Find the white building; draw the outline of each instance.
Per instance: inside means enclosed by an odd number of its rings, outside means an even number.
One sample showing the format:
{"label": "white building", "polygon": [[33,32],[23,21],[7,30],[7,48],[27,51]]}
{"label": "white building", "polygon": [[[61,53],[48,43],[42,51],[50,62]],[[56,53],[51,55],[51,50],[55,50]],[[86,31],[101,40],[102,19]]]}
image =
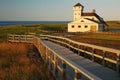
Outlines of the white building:
{"label": "white building", "polygon": [[73,6],[74,14],[74,20],[72,22],[68,23],[68,32],[97,32],[106,30],[107,25],[103,19],[104,18],[102,18],[94,12],[96,11],[94,10],[91,12],[83,12],[83,10],[84,6],[83,6],[79,3],[77,3],[77,4]]}

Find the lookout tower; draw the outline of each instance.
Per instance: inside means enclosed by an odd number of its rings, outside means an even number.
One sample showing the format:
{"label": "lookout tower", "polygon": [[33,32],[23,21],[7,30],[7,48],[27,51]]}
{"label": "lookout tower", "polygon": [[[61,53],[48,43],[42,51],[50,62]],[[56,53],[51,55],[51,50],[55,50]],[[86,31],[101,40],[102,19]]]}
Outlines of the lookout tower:
{"label": "lookout tower", "polygon": [[74,21],[77,20],[79,20],[83,12],[83,10],[84,6],[83,6],[79,3],[77,3],[77,4],[73,6],[74,16]]}

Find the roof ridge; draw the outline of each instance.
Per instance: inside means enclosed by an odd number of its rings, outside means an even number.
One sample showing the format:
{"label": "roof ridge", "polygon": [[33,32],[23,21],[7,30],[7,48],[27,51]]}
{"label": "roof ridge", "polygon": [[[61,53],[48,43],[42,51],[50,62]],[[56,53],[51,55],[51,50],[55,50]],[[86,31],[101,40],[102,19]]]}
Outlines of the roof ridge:
{"label": "roof ridge", "polygon": [[78,3],[74,5],[74,7],[78,6],[82,6],[83,8],[83,5],[79,3]]}

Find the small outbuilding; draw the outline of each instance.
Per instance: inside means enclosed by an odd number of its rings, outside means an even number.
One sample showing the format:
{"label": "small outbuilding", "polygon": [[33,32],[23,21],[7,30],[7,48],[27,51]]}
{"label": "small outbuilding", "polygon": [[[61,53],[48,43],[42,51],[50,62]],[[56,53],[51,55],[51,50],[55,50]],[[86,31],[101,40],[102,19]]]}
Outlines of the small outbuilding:
{"label": "small outbuilding", "polygon": [[94,9],[90,12],[83,12],[84,6],[83,6],[79,3],[77,3],[77,4],[73,6],[74,14],[74,20],[73,21],[68,23],[68,32],[101,32],[106,30],[107,29],[107,25],[105,21],[102,19],[104,18],[102,18],[97,14],[96,13],[95,9]]}

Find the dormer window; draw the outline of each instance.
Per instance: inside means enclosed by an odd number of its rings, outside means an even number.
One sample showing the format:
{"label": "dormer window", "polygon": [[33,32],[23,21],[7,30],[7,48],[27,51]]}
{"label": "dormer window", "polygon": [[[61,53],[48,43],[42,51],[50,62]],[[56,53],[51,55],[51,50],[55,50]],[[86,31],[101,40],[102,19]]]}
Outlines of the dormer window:
{"label": "dormer window", "polygon": [[84,22],[84,20],[81,20],[81,22]]}

